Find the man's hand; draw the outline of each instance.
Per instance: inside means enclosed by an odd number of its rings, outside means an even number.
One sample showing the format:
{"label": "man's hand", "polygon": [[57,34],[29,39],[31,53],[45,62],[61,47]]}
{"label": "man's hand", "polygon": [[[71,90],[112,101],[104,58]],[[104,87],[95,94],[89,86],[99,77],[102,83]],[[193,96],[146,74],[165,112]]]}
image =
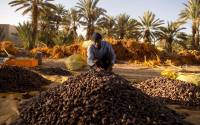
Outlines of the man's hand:
{"label": "man's hand", "polygon": [[97,66],[96,71],[99,71],[97,72],[104,70],[102,68],[98,67]]}
{"label": "man's hand", "polygon": [[96,59],[92,61],[94,62],[93,63],[95,64],[99,61]]}
{"label": "man's hand", "polygon": [[104,70],[100,67],[96,67],[98,66],[94,65],[90,67],[92,69],[97,71],[101,71]]}
{"label": "man's hand", "polygon": [[101,65],[102,61],[101,63],[100,61],[96,59],[97,60],[93,60],[94,64],[94,65],[91,67],[97,71],[102,71],[103,69],[101,67],[102,63]]}
{"label": "man's hand", "polygon": [[96,67],[102,67],[103,64],[102,63],[100,60],[95,60],[95,63]]}
{"label": "man's hand", "polygon": [[109,66],[106,71],[108,72],[112,72],[113,68],[113,65],[115,64],[113,64]]}

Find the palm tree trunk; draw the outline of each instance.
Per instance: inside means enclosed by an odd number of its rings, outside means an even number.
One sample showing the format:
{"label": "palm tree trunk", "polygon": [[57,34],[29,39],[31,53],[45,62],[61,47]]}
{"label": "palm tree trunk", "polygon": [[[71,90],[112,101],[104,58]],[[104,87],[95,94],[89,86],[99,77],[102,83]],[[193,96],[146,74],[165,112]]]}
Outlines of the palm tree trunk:
{"label": "palm tree trunk", "polygon": [[147,43],[151,43],[151,41],[149,37],[150,36],[146,36],[144,39],[144,42]]}
{"label": "palm tree trunk", "polygon": [[120,39],[124,39],[124,34],[123,31],[120,35]]}
{"label": "palm tree trunk", "polygon": [[112,36],[111,30],[112,28],[108,29],[107,30],[107,36],[110,37]]}
{"label": "palm tree trunk", "polygon": [[196,49],[199,49],[200,48],[199,43],[200,42],[199,37],[200,37],[199,33],[199,29],[197,29],[195,40],[196,44],[195,42],[196,46]]}
{"label": "palm tree trunk", "polygon": [[73,25],[73,34],[74,40],[77,36],[77,32],[76,29],[77,31],[76,23],[74,20]]}
{"label": "palm tree trunk", "polygon": [[90,32],[90,39],[95,31],[95,27],[93,25]]}
{"label": "palm tree trunk", "polygon": [[92,35],[93,34],[95,30],[93,25],[89,24],[91,25],[88,25],[86,37],[87,40],[91,39]]}
{"label": "palm tree trunk", "polygon": [[34,0],[33,3],[32,18],[32,25],[33,29],[32,36],[32,41],[29,46],[29,49],[32,49],[34,46],[37,40],[37,35],[38,21],[38,9],[36,4],[36,0]]}
{"label": "palm tree trunk", "polygon": [[56,24],[56,29],[58,32],[60,24],[60,23],[59,19],[57,19]]}
{"label": "palm tree trunk", "polygon": [[196,23],[197,23],[196,28],[196,38],[195,43],[196,41],[197,50],[200,49],[199,43],[200,41],[200,35],[199,31],[200,25],[200,18],[199,18]]}
{"label": "palm tree trunk", "polygon": [[90,37],[92,24],[90,23],[92,22],[89,18],[87,28],[86,40],[88,40],[92,37]]}
{"label": "palm tree trunk", "polygon": [[73,28],[73,37],[76,38],[77,36],[77,34],[76,29],[77,29],[75,25]]}
{"label": "palm tree trunk", "polygon": [[194,22],[193,21],[192,28],[192,44],[191,42],[192,46],[192,50],[193,49],[195,48],[196,50],[196,44],[195,40],[196,42],[195,38],[196,32],[196,27]]}
{"label": "palm tree trunk", "polygon": [[88,27],[86,35],[86,40],[89,40],[90,38],[90,34],[89,36],[90,32],[89,34],[90,30]]}
{"label": "palm tree trunk", "polygon": [[150,36],[150,31],[148,30],[146,30],[144,34],[144,42],[147,43],[151,43]]}
{"label": "palm tree trunk", "polygon": [[90,34],[91,30],[90,32],[91,28],[91,27],[90,23],[87,27],[86,40],[89,40],[90,38]]}
{"label": "palm tree trunk", "polygon": [[168,41],[167,39],[168,47],[168,52],[171,53],[172,53],[172,40],[170,38]]}

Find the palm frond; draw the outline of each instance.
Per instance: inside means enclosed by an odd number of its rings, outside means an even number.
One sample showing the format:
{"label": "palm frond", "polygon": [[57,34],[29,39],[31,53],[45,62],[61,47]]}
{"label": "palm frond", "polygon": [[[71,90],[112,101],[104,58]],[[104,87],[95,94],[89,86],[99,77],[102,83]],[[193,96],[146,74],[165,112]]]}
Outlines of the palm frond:
{"label": "palm frond", "polygon": [[161,21],[160,19],[155,17],[157,16],[153,13],[149,11],[148,11],[144,13],[143,17],[139,17],[140,21],[138,23],[138,28],[137,26],[138,31],[142,34],[138,36],[140,37],[139,38],[147,40],[151,40],[147,42],[152,42],[150,41],[157,39],[155,38],[159,36],[159,34],[161,34],[160,30],[162,25],[164,24],[162,19]]}

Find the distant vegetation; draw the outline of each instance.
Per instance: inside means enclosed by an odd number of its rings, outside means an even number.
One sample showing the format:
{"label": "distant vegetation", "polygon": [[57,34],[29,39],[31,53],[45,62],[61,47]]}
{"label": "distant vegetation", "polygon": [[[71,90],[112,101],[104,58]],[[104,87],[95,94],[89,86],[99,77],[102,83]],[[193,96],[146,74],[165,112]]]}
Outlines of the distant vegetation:
{"label": "distant vegetation", "polygon": [[4,39],[5,38],[4,29],[0,27],[0,41]]}
{"label": "distant vegetation", "polygon": [[[109,15],[105,9],[98,7],[99,0],[79,0],[76,6],[72,8],[65,9],[64,5],[59,4],[57,5],[53,5],[52,0],[15,0],[9,3],[12,7],[16,6],[19,8],[15,11],[23,10],[23,15],[27,14],[31,14],[31,18],[32,22],[28,23],[23,23],[18,26],[18,30],[19,36],[24,45],[25,48],[31,49],[37,46],[38,43],[45,43],[48,47],[52,47],[55,45],[69,44],[74,41],[78,41],[83,40],[83,36],[78,36],[77,31],[82,25],[86,31],[86,40],[90,39],[93,32],[97,31],[103,34],[106,38],[125,39],[132,39],[136,41],[142,41],[147,43],[154,44],[159,41],[165,41],[165,47],[168,52],[172,52],[174,43],[181,45],[185,47],[190,47],[190,49],[196,49],[196,50],[200,48],[199,43],[200,35],[199,37],[200,17],[200,0],[188,0],[188,2],[184,4],[185,8],[180,11],[180,16],[178,19],[171,22],[167,22],[167,24],[162,20],[157,17],[153,12],[147,11],[143,14],[145,15],[139,17],[139,20],[134,19],[125,13],[119,15],[115,17]],[[192,36],[183,32],[184,27],[183,26],[188,20],[192,20],[191,32]]]}

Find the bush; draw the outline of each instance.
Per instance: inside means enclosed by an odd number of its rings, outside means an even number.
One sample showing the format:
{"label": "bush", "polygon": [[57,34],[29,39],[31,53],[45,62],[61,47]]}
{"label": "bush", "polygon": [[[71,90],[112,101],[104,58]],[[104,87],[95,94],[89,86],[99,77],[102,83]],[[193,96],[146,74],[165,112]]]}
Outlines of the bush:
{"label": "bush", "polygon": [[17,27],[18,35],[23,44],[24,48],[28,49],[32,49],[35,45],[35,41],[32,40],[35,39],[31,34],[33,33],[32,25],[31,24],[27,22],[27,23],[25,22],[22,24],[19,23],[19,26]]}

